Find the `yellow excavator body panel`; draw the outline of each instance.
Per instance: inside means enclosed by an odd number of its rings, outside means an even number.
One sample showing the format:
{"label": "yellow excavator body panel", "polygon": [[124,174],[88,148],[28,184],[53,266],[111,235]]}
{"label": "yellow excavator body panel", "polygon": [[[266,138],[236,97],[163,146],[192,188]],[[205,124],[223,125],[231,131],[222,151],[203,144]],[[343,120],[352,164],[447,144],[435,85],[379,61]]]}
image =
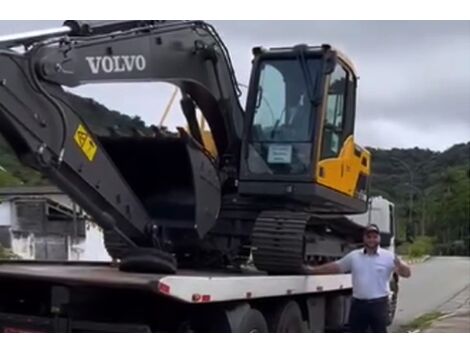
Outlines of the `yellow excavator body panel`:
{"label": "yellow excavator body panel", "polygon": [[357,197],[357,192],[361,178],[365,178],[364,182],[370,174],[370,152],[356,145],[352,135],[346,139],[338,156],[334,158],[330,158],[322,160],[318,163],[317,172],[317,183],[324,186],[352,197]]}

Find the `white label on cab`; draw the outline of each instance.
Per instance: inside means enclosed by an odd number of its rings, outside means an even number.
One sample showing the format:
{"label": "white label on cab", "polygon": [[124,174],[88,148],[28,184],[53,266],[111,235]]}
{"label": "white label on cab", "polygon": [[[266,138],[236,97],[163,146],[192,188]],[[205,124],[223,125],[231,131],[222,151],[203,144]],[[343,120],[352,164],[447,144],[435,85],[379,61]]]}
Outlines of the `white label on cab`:
{"label": "white label on cab", "polygon": [[292,159],[292,145],[282,144],[272,144],[269,146],[268,155],[268,163],[271,164],[290,164]]}

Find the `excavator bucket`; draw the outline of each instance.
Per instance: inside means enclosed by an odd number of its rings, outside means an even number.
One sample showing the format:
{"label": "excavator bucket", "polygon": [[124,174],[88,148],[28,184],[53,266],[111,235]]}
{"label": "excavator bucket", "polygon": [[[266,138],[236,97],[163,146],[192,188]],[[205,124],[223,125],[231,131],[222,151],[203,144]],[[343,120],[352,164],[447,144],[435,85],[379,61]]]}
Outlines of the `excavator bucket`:
{"label": "excavator bucket", "polygon": [[201,238],[209,231],[216,221],[220,208],[221,203],[220,186],[216,170],[210,158],[196,142],[188,135],[184,131],[180,131],[181,136],[149,137],[103,137],[99,140],[126,181],[140,200],[153,220],[157,225],[169,228],[194,228]]}

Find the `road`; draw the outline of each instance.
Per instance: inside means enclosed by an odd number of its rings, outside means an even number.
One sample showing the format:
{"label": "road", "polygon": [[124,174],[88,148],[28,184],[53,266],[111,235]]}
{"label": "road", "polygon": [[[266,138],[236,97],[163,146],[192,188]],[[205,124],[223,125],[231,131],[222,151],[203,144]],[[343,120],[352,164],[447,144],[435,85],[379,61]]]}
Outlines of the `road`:
{"label": "road", "polygon": [[400,284],[399,302],[395,319],[390,331],[397,331],[401,325],[407,324],[416,318],[422,315],[430,312],[437,311],[441,308],[455,296],[470,285],[470,258],[448,257],[436,257],[420,264],[412,265],[412,277],[409,279],[401,279]]}

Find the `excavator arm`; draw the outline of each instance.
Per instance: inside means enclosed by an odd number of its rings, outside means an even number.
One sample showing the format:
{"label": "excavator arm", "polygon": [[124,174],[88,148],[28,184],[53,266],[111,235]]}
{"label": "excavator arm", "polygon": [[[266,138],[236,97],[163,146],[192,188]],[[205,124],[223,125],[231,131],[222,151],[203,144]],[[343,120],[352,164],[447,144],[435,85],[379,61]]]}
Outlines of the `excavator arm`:
{"label": "excavator arm", "polygon": [[[75,21],[66,21],[65,26],[69,25],[71,29],[70,37],[57,39],[56,43],[46,43],[36,46],[33,60],[37,73],[41,80],[64,86],[73,87],[89,83],[110,82],[141,82],[152,81],[167,82],[178,86],[185,97],[189,97],[199,107],[206,118],[213,132],[218,151],[222,154],[232,154],[235,147],[238,150],[243,126],[243,111],[238,100],[239,90],[227,50],[212,26],[204,22],[196,21],[130,21],[125,21],[120,25],[127,30],[117,31],[119,24],[111,21],[83,23]],[[105,31],[107,27],[112,33],[98,34]],[[94,26],[100,30],[94,35]],[[135,26],[128,29],[131,24]]]}
{"label": "excavator arm", "polygon": [[[83,84],[105,82],[137,82],[150,81],[169,82],[179,87],[183,96],[182,105],[192,136],[182,134],[185,153],[176,154],[186,158],[194,177],[189,182],[194,194],[196,206],[195,215],[189,218],[200,237],[212,227],[219,213],[221,180],[229,178],[230,170],[236,169],[242,131],[243,111],[238,101],[238,88],[227,51],[211,26],[203,22],[169,21],[66,21],[62,28],[49,32],[0,39],[0,131],[24,163],[42,172],[80,204],[106,231],[126,242],[125,247],[144,247],[155,248],[145,253],[155,258],[159,270],[173,272],[176,268],[175,261],[166,245],[166,239],[160,236],[158,215],[150,214],[142,199],[148,189],[140,188],[135,165],[123,160],[120,155],[128,153],[127,159],[145,158],[141,151],[152,153],[157,136],[131,140],[106,138],[101,139],[94,135],[78,109],[71,103],[62,87],[75,87]],[[195,114],[196,106],[202,111],[212,131],[219,158],[216,162],[200,148],[202,141]],[[160,172],[150,165],[146,167],[149,179]],[[22,44],[26,49],[22,54],[11,48]],[[189,170],[179,169],[180,174]],[[175,151],[181,149],[176,143]],[[166,176],[178,178],[182,175]]]}

